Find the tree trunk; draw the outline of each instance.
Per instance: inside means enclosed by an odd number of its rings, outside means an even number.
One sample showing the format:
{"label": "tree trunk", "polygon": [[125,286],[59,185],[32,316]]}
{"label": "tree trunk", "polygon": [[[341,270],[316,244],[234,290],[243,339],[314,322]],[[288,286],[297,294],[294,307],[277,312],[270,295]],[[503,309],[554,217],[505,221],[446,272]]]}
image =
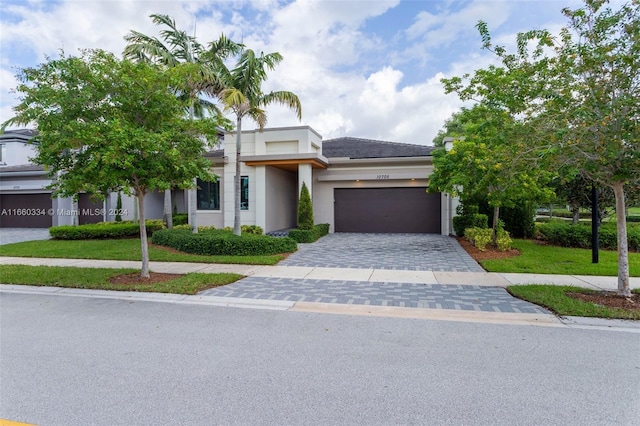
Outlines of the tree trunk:
{"label": "tree trunk", "polygon": [[148,246],[146,226],[145,220],[144,201],[145,193],[141,191],[137,190],[136,193],[138,201],[139,219],[139,224],[141,245],[142,263],[141,272],[140,276],[143,278],[150,278],[149,267],[149,259]]}
{"label": "tree trunk", "polygon": [[493,227],[492,238],[494,246],[497,246],[497,234],[499,217],[499,213],[500,207],[495,205],[493,215]]}
{"label": "tree trunk", "polygon": [[164,215],[163,220],[167,228],[170,229],[173,227],[172,220],[172,210],[171,189],[167,189],[164,193]]}
{"label": "tree trunk", "polygon": [[[197,216],[197,179],[193,178],[193,183],[192,181],[194,189],[187,189],[187,199],[188,223],[190,226],[192,233],[196,234],[198,233]],[[193,104],[195,95],[193,93],[190,95],[191,99],[191,104],[189,108],[189,119],[192,120],[194,119],[194,108]]]}
{"label": "tree trunk", "polygon": [[624,187],[622,182],[614,182],[612,186],[615,196],[616,207],[617,229],[618,259],[618,295],[631,296],[630,286],[629,269],[628,248],[626,218],[626,212]]}
{"label": "tree trunk", "polygon": [[236,167],[234,181],[234,189],[235,193],[234,204],[234,226],[233,233],[236,235],[241,235],[240,213],[241,211],[241,175],[240,177],[241,169],[240,163],[241,147],[241,116],[237,116],[236,146]]}
{"label": "tree trunk", "polygon": [[572,224],[575,225],[579,223],[580,215],[579,207],[575,206],[572,209],[573,216],[572,217]]}

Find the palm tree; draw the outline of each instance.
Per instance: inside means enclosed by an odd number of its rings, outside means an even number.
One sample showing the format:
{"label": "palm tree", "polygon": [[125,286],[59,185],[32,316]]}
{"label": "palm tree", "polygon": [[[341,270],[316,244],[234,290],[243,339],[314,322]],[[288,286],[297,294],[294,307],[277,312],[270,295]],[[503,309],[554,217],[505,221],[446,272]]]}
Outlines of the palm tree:
{"label": "palm tree", "polygon": [[300,101],[294,93],[287,91],[279,91],[263,93],[261,88],[262,84],[267,78],[267,70],[273,70],[284,58],[277,52],[266,54],[262,53],[258,57],[252,49],[243,50],[235,67],[231,71],[225,67],[220,70],[220,76],[226,87],[221,91],[220,98],[224,106],[235,114],[236,118],[236,171],[234,181],[235,198],[234,203],[234,234],[241,235],[240,217],[241,187],[240,164],[242,120],[244,116],[249,116],[258,124],[259,130],[263,129],[267,121],[267,115],[264,107],[273,103],[278,103],[293,109],[300,121],[302,113]]}
{"label": "palm tree", "polygon": [[[188,112],[190,119],[204,116],[206,111],[210,111],[216,114],[221,114],[215,104],[198,96],[202,93],[211,96],[217,96],[224,87],[217,73],[223,63],[223,59],[240,52],[242,45],[235,43],[222,34],[218,40],[211,43],[208,51],[192,36],[177,28],[174,20],[167,15],[157,14],[150,15],[154,24],[167,27],[160,32],[162,40],[132,30],[124,37],[128,44],[123,51],[123,56],[127,59],[157,64],[166,67],[174,67],[185,63],[197,65],[197,76],[189,81],[189,89],[185,92],[176,95],[190,99]],[[172,216],[171,189],[167,189],[164,196],[164,219],[168,227],[172,228]],[[189,212],[189,222],[192,228],[193,232],[197,232],[195,198],[190,191]]]}

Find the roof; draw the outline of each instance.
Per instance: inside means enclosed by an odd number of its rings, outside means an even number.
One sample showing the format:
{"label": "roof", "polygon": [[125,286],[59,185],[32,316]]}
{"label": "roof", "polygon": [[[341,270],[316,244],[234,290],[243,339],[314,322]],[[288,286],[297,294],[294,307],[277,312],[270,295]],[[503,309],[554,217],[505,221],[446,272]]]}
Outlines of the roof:
{"label": "roof", "polygon": [[409,157],[425,157],[430,156],[435,147],[431,146],[418,145],[377,140],[348,137],[341,137],[323,141],[322,146],[322,152],[325,157],[330,158],[343,158],[345,157],[353,159],[380,158]]}
{"label": "roof", "polygon": [[11,130],[6,130],[4,133],[0,134],[0,140],[8,141],[12,139],[18,141],[27,141],[38,134],[37,130],[29,129],[15,129]]}
{"label": "roof", "polygon": [[22,165],[2,166],[0,168],[0,172],[4,173],[5,172],[45,172],[45,168],[41,165],[33,164],[20,164]]}
{"label": "roof", "polygon": [[216,149],[218,150],[209,151],[203,155],[206,157],[209,158],[223,158],[224,156],[224,150],[222,149]]}

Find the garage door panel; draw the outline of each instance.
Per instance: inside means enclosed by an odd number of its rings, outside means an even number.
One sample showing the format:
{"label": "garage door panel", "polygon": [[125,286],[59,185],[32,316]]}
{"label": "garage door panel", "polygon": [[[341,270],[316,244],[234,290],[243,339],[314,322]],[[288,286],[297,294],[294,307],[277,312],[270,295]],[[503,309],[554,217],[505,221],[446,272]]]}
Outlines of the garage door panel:
{"label": "garage door panel", "polygon": [[0,227],[5,228],[13,227],[32,228],[48,228],[52,226],[52,216],[47,212],[52,206],[52,200],[49,194],[43,193],[41,194],[0,194]]}
{"label": "garage door panel", "polygon": [[440,194],[428,194],[425,187],[412,187],[408,188],[335,188],[334,193],[334,200],[335,228],[337,232],[366,232],[389,233],[440,233]]}

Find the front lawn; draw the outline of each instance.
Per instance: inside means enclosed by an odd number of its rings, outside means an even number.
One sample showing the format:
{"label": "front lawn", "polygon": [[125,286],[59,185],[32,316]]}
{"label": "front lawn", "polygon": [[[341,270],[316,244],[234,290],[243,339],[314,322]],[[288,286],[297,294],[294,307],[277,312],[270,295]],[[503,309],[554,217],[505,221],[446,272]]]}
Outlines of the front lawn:
{"label": "front lawn", "polygon": [[[567,248],[541,244],[531,240],[513,240],[513,247],[520,252],[520,256],[499,259],[481,260],[480,262],[484,268],[490,272],[551,274],[570,275],[584,275],[617,276],[618,270],[617,251],[599,250],[599,264],[592,264],[592,253],[590,249]],[[630,277],[640,277],[640,253],[629,253],[630,271]]]}
{"label": "front lawn", "polygon": [[169,293],[192,295],[206,289],[229,284],[240,279],[242,275],[230,273],[221,273],[211,274],[195,273],[173,276],[169,279],[159,282],[142,282],[144,281],[122,283],[112,282],[117,278],[140,272],[132,269],[81,268],[46,266],[2,265],[0,269],[3,284],[64,287],[73,288],[131,291]]}
{"label": "front lawn", "polygon": [[[634,290],[631,298],[622,298],[613,294],[606,294],[602,292],[569,286],[535,285],[519,285],[517,286],[509,286],[507,290],[514,296],[545,307],[562,316],[575,316],[640,320],[640,290]],[[593,297],[593,301],[575,300],[581,295],[587,298]],[[606,299],[607,297],[619,299],[616,301]],[[625,308],[611,306],[621,306],[623,303]],[[570,297],[571,293],[575,297]]]}
{"label": "front lawn", "polygon": [[[119,260],[141,261],[140,239],[136,238],[129,239],[99,240],[52,240],[30,241],[4,245],[0,245],[0,256],[88,259]],[[151,261],[195,262],[202,263],[237,264],[268,265],[274,265],[284,258],[284,254],[256,256],[214,256],[194,255],[180,252],[160,246],[149,244],[149,256]]]}

